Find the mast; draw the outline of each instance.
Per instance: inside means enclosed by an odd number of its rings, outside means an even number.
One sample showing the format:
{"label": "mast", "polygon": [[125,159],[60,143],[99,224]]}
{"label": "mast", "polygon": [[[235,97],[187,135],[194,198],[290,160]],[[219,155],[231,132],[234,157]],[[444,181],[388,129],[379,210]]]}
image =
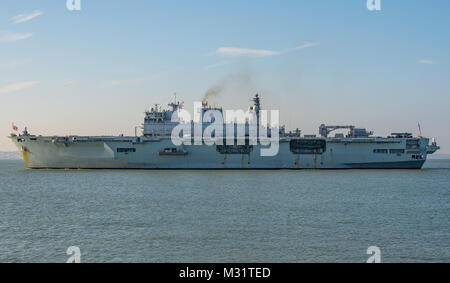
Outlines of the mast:
{"label": "mast", "polygon": [[257,93],[253,99],[254,110],[256,114],[257,120],[257,139],[259,139],[259,135],[260,117],[260,100],[259,93],[258,95]]}

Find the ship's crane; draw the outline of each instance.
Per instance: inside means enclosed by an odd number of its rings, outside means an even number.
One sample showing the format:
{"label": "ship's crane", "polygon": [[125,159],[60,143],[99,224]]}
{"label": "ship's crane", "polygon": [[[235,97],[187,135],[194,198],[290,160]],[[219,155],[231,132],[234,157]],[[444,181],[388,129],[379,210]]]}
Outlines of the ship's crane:
{"label": "ship's crane", "polygon": [[328,126],[324,124],[322,124],[319,128],[319,133],[321,136],[326,138],[332,132],[339,129],[350,129],[350,130],[352,133],[355,128],[356,127],[351,125],[339,126]]}

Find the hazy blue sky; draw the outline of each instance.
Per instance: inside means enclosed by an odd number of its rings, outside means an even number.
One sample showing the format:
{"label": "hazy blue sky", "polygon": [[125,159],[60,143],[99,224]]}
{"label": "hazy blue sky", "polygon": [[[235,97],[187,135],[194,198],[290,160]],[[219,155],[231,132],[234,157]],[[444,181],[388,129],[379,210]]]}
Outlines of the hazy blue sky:
{"label": "hazy blue sky", "polygon": [[382,11],[368,11],[365,0],[293,1],[208,0],[158,1],[141,0],[123,1],[81,0],[82,11],[67,11],[66,1],[2,0],[0,6],[0,150],[14,150],[13,146],[5,137],[11,132],[11,121],[23,128],[26,124],[34,134],[53,135],[78,134],[82,135],[121,134],[134,134],[134,126],[142,123],[144,110],[154,103],[166,104],[175,92],[191,109],[193,101],[200,100],[206,90],[218,82],[227,86],[218,101],[227,108],[246,108],[252,95],[259,91],[263,97],[263,107],[280,110],[282,122],[290,128],[300,127],[306,133],[317,133],[317,127],[322,123],[338,124],[343,123],[366,127],[381,135],[396,131],[417,132],[417,123],[421,122],[423,135],[436,138],[442,147],[441,153],[450,153],[450,1],[406,1],[382,0]]}

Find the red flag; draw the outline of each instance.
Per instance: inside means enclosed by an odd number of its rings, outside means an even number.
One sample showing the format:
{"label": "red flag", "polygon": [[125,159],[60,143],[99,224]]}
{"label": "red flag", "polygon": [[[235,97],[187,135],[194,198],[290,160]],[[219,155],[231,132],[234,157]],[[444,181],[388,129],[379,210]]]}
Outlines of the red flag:
{"label": "red flag", "polygon": [[18,127],[13,124],[12,123],[12,128],[14,131],[18,131]]}

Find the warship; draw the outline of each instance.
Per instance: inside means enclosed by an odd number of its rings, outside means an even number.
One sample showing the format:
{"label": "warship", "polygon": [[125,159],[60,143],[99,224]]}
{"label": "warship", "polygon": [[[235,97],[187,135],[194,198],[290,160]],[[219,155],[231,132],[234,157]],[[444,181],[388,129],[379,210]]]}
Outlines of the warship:
{"label": "warship", "polygon": [[[409,133],[394,133],[386,137],[375,136],[364,128],[358,128],[352,125],[320,125],[318,135],[303,135],[299,129],[287,132],[284,126],[273,128],[263,128],[267,137],[271,139],[273,131],[277,131],[277,153],[270,156],[263,156],[260,151],[266,147],[257,136],[256,142],[249,137],[250,123],[246,120],[244,125],[245,133],[240,143],[235,130],[232,142],[227,141],[208,146],[204,141],[180,144],[173,141],[173,132],[176,127],[182,125],[194,129],[199,121],[183,121],[176,116],[183,108],[184,104],[174,100],[166,110],[157,105],[146,111],[141,129],[143,133],[138,134],[135,127],[135,136],[50,136],[32,135],[26,129],[20,134],[12,133],[9,137],[22,154],[26,168],[31,169],[194,169],[231,169],[235,170],[248,169],[252,170],[259,169],[421,169],[428,156],[440,149],[435,140]],[[253,103],[247,110],[255,115],[260,131],[261,98],[257,95],[252,98]],[[201,117],[212,111],[222,113],[222,108],[209,106],[205,101],[201,108]],[[216,121],[212,118],[201,126],[202,131]],[[193,141],[195,137],[186,135],[182,132],[180,137]],[[332,136],[333,131],[342,130],[349,131],[345,134],[337,132]],[[240,125],[233,122],[232,128],[237,129]],[[231,129],[223,122],[224,131]]]}

